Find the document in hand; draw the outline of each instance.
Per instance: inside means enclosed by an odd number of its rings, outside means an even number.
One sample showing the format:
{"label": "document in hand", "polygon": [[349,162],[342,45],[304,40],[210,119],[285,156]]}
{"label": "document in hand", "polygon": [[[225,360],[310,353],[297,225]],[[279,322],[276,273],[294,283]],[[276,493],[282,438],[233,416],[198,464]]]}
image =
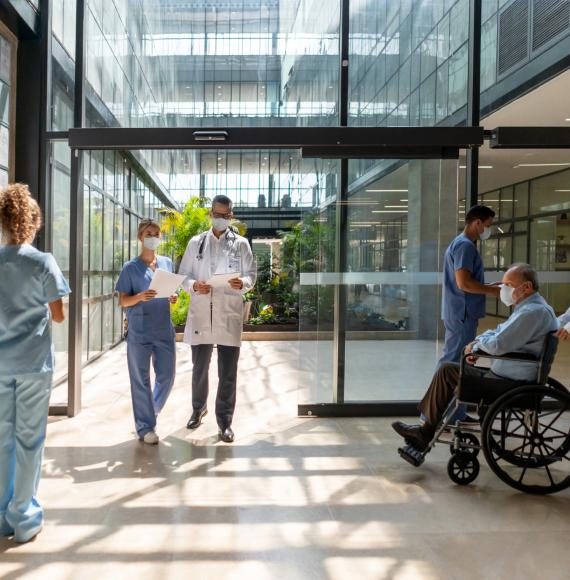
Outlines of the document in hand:
{"label": "document in hand", "polygon": [[164,270],[158,269],[155,272],[152,280],[149,289],[157,292],[156,298],[167,298],[173,295],[180,286],[186,277],[183,275],[174,274]]}
{"label": "document in hand", "polygon": [[235,272],[231,273],[225,274],[217,274],[212,276],[206,283],[214,288],[221,287],[227,287],[229,280],[239,277],[239,274]]}

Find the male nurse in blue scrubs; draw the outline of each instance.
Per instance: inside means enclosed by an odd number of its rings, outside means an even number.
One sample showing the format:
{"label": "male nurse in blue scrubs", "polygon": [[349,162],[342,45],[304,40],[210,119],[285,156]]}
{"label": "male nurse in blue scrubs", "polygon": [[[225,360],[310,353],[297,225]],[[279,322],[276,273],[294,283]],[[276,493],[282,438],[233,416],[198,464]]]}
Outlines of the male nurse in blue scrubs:
{"label": "male nurse in blue scrubs", "polygon": [[465,347],[475,339],[479,319],[486,316],[486,296],[500,297],[500,286],[484,284],[484,269],[482,260],[476,245],[477,240],[485,240],[489,238],[495,213],[491,208],[483,205],[475,205],[466,213],[464,231],[454,239],[447,249],[444,259],[442,313],[445,329],[445,340],[442,355],[438,362],[438,368],[445,363],[458,363]]}

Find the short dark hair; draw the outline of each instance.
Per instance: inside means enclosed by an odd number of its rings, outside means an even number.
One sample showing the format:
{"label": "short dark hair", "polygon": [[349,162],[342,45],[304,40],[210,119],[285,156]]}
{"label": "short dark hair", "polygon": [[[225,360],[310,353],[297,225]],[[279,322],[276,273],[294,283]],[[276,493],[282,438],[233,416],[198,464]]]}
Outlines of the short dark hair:
{"label": "short dark hair", "polygon": [[494,218],[496,214],[490,207],[483,205],[478,204],[471,207],[467,213],[465,217],[465,223],[469,224],[476,220],[486,221],[491,218]]}
{"label": "short dark hair", "polygon": [[217,194],[212,200],[212,208],[216,203],[221,205],[228,206],[231,210],[233,206],[233,203],[231,199],[227,196],[222,194]]}
{"label": "short dark hair", "polygon": [[539,290],[539,283],[537,271],[530,265],[526,263],[515,263],[510,266],[509,270],[513,269],[521,275],[522,278],[525,282],[530,281],[535,292]]}

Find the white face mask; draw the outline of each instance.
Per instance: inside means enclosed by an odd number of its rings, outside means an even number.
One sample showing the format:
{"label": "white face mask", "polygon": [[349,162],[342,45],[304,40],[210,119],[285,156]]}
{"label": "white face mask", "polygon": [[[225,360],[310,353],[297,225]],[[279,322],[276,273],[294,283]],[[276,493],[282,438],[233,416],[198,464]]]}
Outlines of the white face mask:
{"label": "white face mask", "polygon": [[148,236],[150,237],[145,237],[143,240],[143,246],[147,249],[154,251],[158,248],[161,243],[161,239],[157,237],[152,237]]}
{"label": "white face mask", "polygon": [[508,307],[512,306],[515,302],[513,295],[515,289],[511,287],[507,286],[503,284],[500,290],[500,300]]}
{"label": "white face mask", "polygon": [[516,288],[510,287],[505,284],[501,285],[500,296],[501,301],[508,307],[514,305],[516,302],[513,295],[515,291],[523,285]]}
{"label": "white face mask", "polygon": [[479,235],[480,240],[484,241],[485,240],[486,240],[491,236],[492,230],[490,227],[484,227],[484,231],[480,234]]}
{"label": "white face mask", "polygon": [[230,224],[230,220],[223,218],[212,218],[212,222],[213,228],[217,231],[222,232],[226,230],[229,226]]}

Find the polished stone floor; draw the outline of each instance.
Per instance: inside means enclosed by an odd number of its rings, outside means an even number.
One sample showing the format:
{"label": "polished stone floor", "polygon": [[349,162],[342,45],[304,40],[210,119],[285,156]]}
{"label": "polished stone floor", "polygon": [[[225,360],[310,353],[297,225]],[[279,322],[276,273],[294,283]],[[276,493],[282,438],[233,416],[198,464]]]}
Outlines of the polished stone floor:
{"label": "polished stone floor", "polygon": [[174,391],[159,421],[160,446],[147,447],[134,439],[123,345],[109,353],[85,371],[84,410],[75,419],[50,419],[40,496],[46,511],[46,527],[34,542],[20,546],[0,539],[0,578],[59,579],[252,579],[513,579],[567,579],[569,566],[570,491],[550,497],[534,497],[515,492],[496,479],[484,464],[476,484],[463,489],[452,484],[446,476],[447,449],[438,446],[421,469],[413,469],[395,454],[399,440],[390,427],[390,419],[296,419],[298,342],[244,342],[239,383],[239,402],[235,421],[236,441],[232,446],[217,441],[214,417],[209,414],[201,428],[191,433],[184,428],[189,415],[189,352],[179,344],[179,371]]}

